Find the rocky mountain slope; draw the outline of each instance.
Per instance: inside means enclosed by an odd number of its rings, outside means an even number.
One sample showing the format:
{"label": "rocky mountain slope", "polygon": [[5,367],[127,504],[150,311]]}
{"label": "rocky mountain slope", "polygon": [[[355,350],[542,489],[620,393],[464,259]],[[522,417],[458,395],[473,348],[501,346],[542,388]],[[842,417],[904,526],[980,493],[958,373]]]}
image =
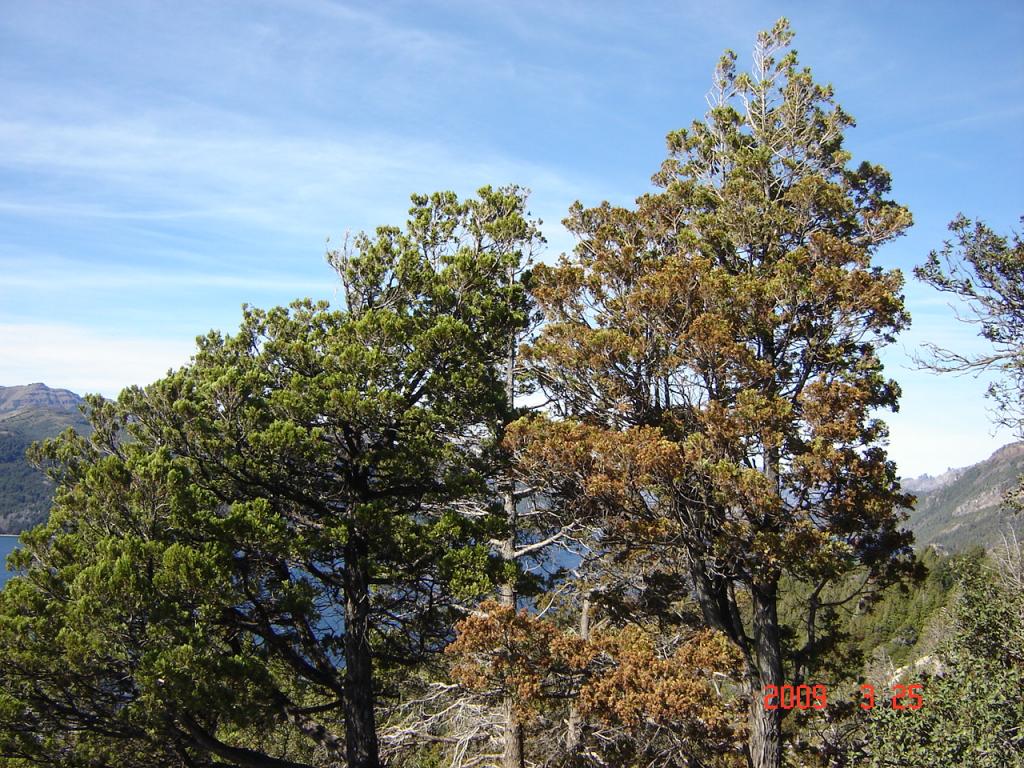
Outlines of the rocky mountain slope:
{"label": "rocky mountain slope", "polygon": [[66,389],[52,389],[41,383],[34,383],[26,385],[5,387],[0,385],[0,415],[27,409],[40,409],[77,412],[79,406],[84,402],[80,396]]}
{"label": "rocky mountain slope", "polygon": [[0,533],[17,533],[45,520],[51,503],[53,489],[50,481],[26,460],[25,451],[33,442],[55,436],[70,426],[80,431],[88,430],[88,423],[78,408],[84,401],[77,395],[67,390],[49,388],[42,384],[37,383],[22,386],[0,387]]}
{"label": "rocky mountain slope", "polygon": [[961,550],[972,545],[991,547],[999,543],[1003,534],[1012,527],[1020,538],[1024,538],[1024,514],[1014,514],[1003,508],[1002,501],[1004,495],[1024,473],[1024,441],[1002,447],[986,460],[970,467],[951,470],[937,477],[926,476],[903,481],[904,488],[917,494],[918,502],[909,519],[908,526],[914,533],[919,546],[940,545],[950,550]]}

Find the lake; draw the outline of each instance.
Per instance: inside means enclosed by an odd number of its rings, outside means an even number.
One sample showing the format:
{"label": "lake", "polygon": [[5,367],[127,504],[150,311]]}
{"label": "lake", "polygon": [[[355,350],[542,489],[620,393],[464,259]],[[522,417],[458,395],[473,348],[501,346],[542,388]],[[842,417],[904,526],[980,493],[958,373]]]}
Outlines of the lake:
{"label": "lake", "polygon": [[0,535],[0,587],[14,574],[6,570],[6,556],[16,547],[18,540],[18,536]]}

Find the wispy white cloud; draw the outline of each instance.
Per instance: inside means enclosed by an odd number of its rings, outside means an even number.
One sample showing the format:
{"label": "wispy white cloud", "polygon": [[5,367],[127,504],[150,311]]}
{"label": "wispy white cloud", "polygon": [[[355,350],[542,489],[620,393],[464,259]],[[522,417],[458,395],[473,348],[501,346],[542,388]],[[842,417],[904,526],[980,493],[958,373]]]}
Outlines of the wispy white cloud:
{"label": "wispy white cloud", "polygon": [[0,120],[0,144],[5,147],[0,169],[60,180],[58,192],[8,193],[0,199],[0,211],[14,215],[47,217],[56,215],[113,220],[151,221],[209,220],[284,233],[325,236],[349,226],[368,227],[393,220],[404,210],[409,192],[452,187],[465,194],[486,183],[520,183],[540,191],[533,203],[539,214],[556,223],[573,199],[591,194],[594,186],[557,170],[503,156],[381,134],[343,137],[284,135],[241,120],[228,131],[200,127],[184,131],[153,117],[145,120],[114,119],[86,125]]}
{"label": "wispy white cloud", "polygon": [[290,0],[289,10],[332,22],[330,29],[320,28],[322,32],[331,32],[336,38],[339,32],[348,32],[360,45],[409,58],[422,59],[453,59],[472,53],[474,47],[469,39],[441,31],[401,21],[394,14],[387,16],[380,13],[378,9],[330,0]]}
{"label": "wispy white cloud", "polygon": [[64,324],[0,323],[0,384],[8,385],[42,381],[51,386],[67,388],[80,393],[95,392],[114,397],[124,386],[134,384],[145,385],[164,375],[168,369],[187,363],[194,347],[191,341],[171,341],[161,338],[147,338],[119,332],[115,335]]}
{"label": "wispy white cloud", "polygon": [[4,289],[29,289],[39,291],[67,290],[78,291],[85,289],[100,288],[106,291],[157,287],[161,289],[204,288],[232,288],[262,291],[283,291],[293,295],[323,295],[335,289],[334,281],[327,274],[323,280],[308,280],[292,279],[279,275],[228,274],[194,271],[170,271],[164,268],[154,269],[91,267],[87,264],[63,261],[52,263],[13,265],[0,259],[0,269],[7,270],[4,280]]}
{"label": "wispy white cloud", "polygon": [[[900,143],[909,138],[919,139],[925,136],[962,131],[970,131],[991,126],[1017,126],[1024,129],[1024,106],[1017,104],[998,109],[979,112],[970,111],[970,105],[958,105],[961,113],[946,119],[918,119],[916,123],[897,131],[878,134],[862,143],[864,148],[889,145]],[[964,162],[945,153],[934,153],[935,159],[943,163]]]}

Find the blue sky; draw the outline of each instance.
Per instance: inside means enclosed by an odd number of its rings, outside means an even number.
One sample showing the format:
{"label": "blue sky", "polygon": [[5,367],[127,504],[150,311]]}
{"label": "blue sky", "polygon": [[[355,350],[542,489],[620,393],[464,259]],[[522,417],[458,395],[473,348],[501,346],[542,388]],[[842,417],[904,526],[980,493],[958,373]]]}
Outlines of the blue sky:
{"label": "blue sky", "polygon": [[[305,296],[333,299],[336,285],[323,257],[327,238],[338,243],[347,232],[403,221],[410,192],[451,188],[465,195],[483,184],[517,183],[533,189],[532,210],[545,221],[550,257],[573,246],[559,223],[572,201],[628,203],[643,191],[664,155],[664,134],[702,116],[714,64],[724,47],[734,48],[747,67],[754,35],[783,14],[791,19],[802,62],[836,88],[838,101],[859,120],[847,141],[855,157],[883,164],[894,174],[894,196],[912,209],[916,223],[910,234],[880,252],[879,262],[908,271],[945,238],[945,224],[960,210],[1008,233],[1024,212],[1024,5],[1018,2],[658,2],[618,3],[544,2],[355,3],[318,0],[221,2],[0,2],[0,384],[36,382],[111,395],[126,384],[145,383],[187,360],[196,334],[236,328],[242,302],[266,306]],[[906,294],[915,325],[886,356],[889,371],[904,387],[903,408],[892,418],[891,453],[907,475],[973,463],[1012,438],[989,425],[981,380],[932,376],[913,370],[907,354],[925,340],[964,350],[979,348],[972,329],[956,323],[943,299],[909,279]]]}

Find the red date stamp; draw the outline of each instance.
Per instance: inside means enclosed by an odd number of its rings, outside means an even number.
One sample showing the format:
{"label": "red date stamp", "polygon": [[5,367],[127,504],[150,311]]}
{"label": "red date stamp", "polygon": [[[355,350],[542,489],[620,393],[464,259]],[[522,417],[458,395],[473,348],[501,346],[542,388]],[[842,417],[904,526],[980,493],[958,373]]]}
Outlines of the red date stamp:
{"label": "red date stamp", "polygon": [[[769,685],[764,688],[763,704],[766,711],[777,710],[807,709],[824,710],[827,706],[827,687],[823,685],[783,685],[779,686]],[[892,696],[889,703],[893,710],[919,710],[923,707],[922,683],[906,684],[897,684],[892,686]],[[875,688],[869,684],[860,685],[860,709],[869,710],[874,708],[876,701]]]}
{"label": "red date stamp", "polygon": [[772,710],[781,709],[788,710],[796,708],[803,710],[811,708],[822,710],[827,706],[827,688],[823,685],[800,685],[796,686],[786,685],[779,686],[769,685],[765,687],[765,693],[763,701],[765,710]]}

